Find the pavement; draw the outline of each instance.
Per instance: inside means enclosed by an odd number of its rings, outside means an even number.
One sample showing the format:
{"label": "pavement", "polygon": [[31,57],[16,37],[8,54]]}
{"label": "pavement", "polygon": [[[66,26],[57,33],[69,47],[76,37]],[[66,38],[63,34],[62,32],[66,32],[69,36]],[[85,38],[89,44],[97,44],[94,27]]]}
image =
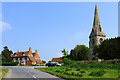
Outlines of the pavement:
{"label": "pavement", "polygon": [[2,66],[2,67],[10,69],[9,70],[9,71],[3,79],[4,80],[63,80],[57,77],[44,72],[34,69],[35,68],[39,68],[37,67],[44,68],[46,67],[38,66]]}

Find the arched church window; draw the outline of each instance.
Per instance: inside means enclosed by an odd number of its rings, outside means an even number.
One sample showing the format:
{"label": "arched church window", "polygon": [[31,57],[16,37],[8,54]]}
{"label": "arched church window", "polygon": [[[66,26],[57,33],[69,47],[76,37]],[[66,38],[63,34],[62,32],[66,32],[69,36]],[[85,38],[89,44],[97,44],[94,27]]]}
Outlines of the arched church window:
{"label": "arched church window", "polygon": [[103,41],[102,37],[101,39],[100,37],[100,43],[104,42]]}

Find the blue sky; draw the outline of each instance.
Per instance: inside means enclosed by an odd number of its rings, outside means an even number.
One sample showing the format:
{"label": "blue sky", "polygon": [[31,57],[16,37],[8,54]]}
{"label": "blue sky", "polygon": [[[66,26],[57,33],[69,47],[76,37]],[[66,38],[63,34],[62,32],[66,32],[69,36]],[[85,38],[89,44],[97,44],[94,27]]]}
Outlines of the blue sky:
{"label": "blue sky", "polygon": [[2,3],[2,19],[3,23],[2,40],[2,47],[6,46],[7,45],[13,52],[20,51],[25,51],[29,49],[29,47],[33,47],[32,48],[33,53],[37,48],[40,58],[43,60],[50,60],[54,57],[58,57],[62,55],[61,50],[65,48],[65,49],[69,51],[75,47],[76,45],[80,45],[85,44],[83,45],[89,46],[89,38],[88,38],[92,28],[93,24],[94,12],[95,8],[95,4],[97,4],[99,17],[102,28],[106,35],[106,38],[114,37],[118,36],[118,3],[116,2],[100,2],[102,3],[94,2],[45,2],[9,2],[4,3],[6,2]]}

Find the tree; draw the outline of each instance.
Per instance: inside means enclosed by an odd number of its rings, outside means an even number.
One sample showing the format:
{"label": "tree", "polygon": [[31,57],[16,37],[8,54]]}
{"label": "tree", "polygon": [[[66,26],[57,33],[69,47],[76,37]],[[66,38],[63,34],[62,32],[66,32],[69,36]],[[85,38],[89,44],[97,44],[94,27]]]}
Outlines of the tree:
{"label": "tree", "polygon": [[63,53],[63,57],[67,57],[68,55],[68,50],[67,52],[64,48],[61,52]]}
{"label": "tree", "polygon": [[48,61],[48,63],[51,63],[51,61]]}
{"label": "tree", "polygon": [[43,63],[46,63],[46,61],[42,60]]}
{"label": "tree", "polygon": [[82,60],[87,60],[88,59],[89,49],[89,48],[84,45],[77,45],[75,48],[70,51],[70,58],[73,60],[79,61]]}
{"label": "tree", "polygon": [[1,53],[2,58],[2,62],[11,62],[12,60],[11,55],[14,53],[10,50],[9,50],[7,46],[5,46],[3,51]]}
{"label": "tree", "polygon": [[98,53],[97,54],[97,57],[101,59],[109,60],[110,59],[120,59],[120,37],[116,37],[118,38],[113,38],[104,40],[98,47],[94,47],[94,54]]}

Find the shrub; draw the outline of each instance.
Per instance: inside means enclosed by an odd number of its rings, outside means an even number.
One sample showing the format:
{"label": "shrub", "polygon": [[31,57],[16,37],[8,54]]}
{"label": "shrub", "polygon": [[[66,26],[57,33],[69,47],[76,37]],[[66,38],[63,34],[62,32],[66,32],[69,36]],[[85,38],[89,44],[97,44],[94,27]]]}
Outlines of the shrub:
{"label": "shrub", "polygon": [[80,71],[80,68],[77,68],[76,71]]}
{"label": "shrub", "polygon": [[67,75],[72,75],[72,72],[67,71],[65,72],[63,73]]}
{"label": "shrub", "polygon": [[83,75],[81,73],[73,72],[72,71],[72,75],[82,77]]}
{"label": "shrub", "polygon": [[85,71],[80,71],[80,73],[85,73]]}
{"label": "shrub", "polygon": [[40,65],[34,64],[31,65],[34,66],[38,66]]}
{"label": "shrub", "polygon": [[64,71],[69,71],[73,69],[69,68]]}
{"label": "shrub", "polygon": [[63,62],[65,65],[69,65],[74,63],[76,61],[71,60],[67,58],[63,58]]}
{"label": "shrub", "polygon": [[3,61],[2,66],[14,66],[18,65],[18,62],[4,62]]}
{"label": "shrub", "polygon": [[62,72],[60,70],[56,70],[55,72]]}
{"label": "shrub", "polygon": [[79,73],[75,74],[75,76],[77,76],[82,77],[83,75]]}
{"label": "shrub", "polygon": [[94,71],[89,74],[89,76],[92,76],[99,77],[103,75],[104,75],[105,71],[103,70],[99,70],[101,71]]}

